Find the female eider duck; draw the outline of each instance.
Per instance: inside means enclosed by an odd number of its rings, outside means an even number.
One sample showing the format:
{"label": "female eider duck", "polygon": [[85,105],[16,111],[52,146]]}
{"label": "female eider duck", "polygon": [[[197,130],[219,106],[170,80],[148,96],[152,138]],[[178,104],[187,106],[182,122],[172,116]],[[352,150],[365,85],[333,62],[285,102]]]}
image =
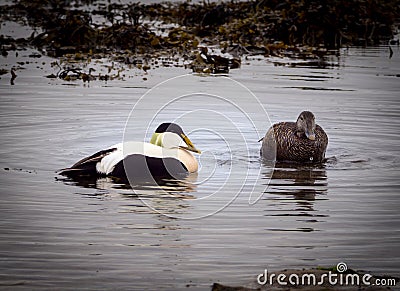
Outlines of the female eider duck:
{"label": "female eider duck", "polygon": [[126,142],[117,144],[109,148],[96,153],[79,161],[69,168],[60,170],[61,175],[72,177],[89,176],[93,177],[98,176],[109,176],[126,180],[127,178],[140,179],[175,177],[198,171],[198,164],[196,158],[189,152],[201,153],[193,144],[183,131],[179,125],[172,123],[164,123],[159,125],[152,137],[150,143],[138,142]]}
{"label": "female eider duck", "polygon": [[283,122],[275,124],[268,130],[264,138],[262,138],[262,146],[260,152],[262,157],[267,160],[271,160],[304,163],[316,163],[321,162],[325,159],[325,154],[328,143],[328,138],[326,133],[320,126],[315,123],[315,118],[313,113],[309,111],[303,111],[300,114],[296,122]]}

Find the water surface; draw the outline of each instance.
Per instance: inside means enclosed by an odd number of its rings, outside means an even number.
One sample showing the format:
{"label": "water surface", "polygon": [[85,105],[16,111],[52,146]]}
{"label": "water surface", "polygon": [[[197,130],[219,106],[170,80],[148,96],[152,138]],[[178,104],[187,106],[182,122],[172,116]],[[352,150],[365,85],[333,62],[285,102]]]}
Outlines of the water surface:
{"label": "water surface", "polygon": [[[330,136],[326,163],[317,167],[277,165],[274,173],[259,160],[259,136],[265,133],[270,124],[250,95],[241,95],[248,115],[258,124],[265,122],[265,128],[256,131],[248,125],[241,112],[208,95],[181,100],[160,113],[154,121],[174,120],[181,115],[182,125],[198,148],[203,150],[200,173],[177,183],[171,182],[162,188],[143,187],[134,192],[107,179],[82,183],[64,179],[56,174],[56,170],[69,166],[82,157],[121,141],[129,114],[136,103],[150,88],[162,81],[190,72],[182,68],[161,68],[150,71],[145,80],[140,75],[106,83],[98,81],[88,84],[43,78],[55,70],[48,65],[51,60],[43,57],[19,70],[14,85],[10,85],[10,75],[2,75],[0,81],[1,110],[0,173],[0,285],[17,290],[50,289],[208,290],[213,281],[237,286],[251,281],[266,268],[273,270],[335,265],[342,260],[350,267],[374,273],[399,276],[399,166],[400,87],[399,78],[400,52],[397,46],[390,60],[387,47],[342,49],[340,57],[332,57],[322,64],[286,59],[266,59],[256,56],[246,59],[240,70],[233,70],[229,76],[248,87],[257,96],[272,122],[295,119],[302,110],[313,110],[318,122]],[[225,77],[190,76],[190,83],[182,83],[182,87],[211,88],[224,87]],[[138,120],[147,120],[158,102],[177,89],[175,83],[167,84],[158,101],[153,99],[136,112]],[[29,51],[21,51],[18,56],[1,57],[2,66],[8,68],[20,61],[28,61]],[[233,197],[233,202],[221,211],[201,219],[192,219],[213,212]],[[240,101],[237,90],[228,86],[225,93]],[[254,187],[254,199],[262,195],[256,203],[249,205],[249,197]],[[132,128],[147,130],[139,121]],[[211,116],[211,107],[224,115]],[[218,191],[214,199],[206,198]],[[195,111],[196,107],[207,111]]]}

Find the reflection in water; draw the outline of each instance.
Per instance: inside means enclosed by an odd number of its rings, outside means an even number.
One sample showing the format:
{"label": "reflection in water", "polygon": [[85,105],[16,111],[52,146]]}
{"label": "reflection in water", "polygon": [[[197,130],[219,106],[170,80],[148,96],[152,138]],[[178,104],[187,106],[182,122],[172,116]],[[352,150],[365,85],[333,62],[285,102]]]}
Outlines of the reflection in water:
{"label": "reflection in water", "polygon": [[[305,165],[282,163],[277,163],[274,170],[267,189],[265,193],[267,195],[265,199],[272,202],[274,208],[265,216],[284,217],[307,217],[306,222],[318,222],[318,217],[326,217],[326,215],[321,215],[315,214],[314,204],[316,200],[326,199],[318,196],[326,195],[328,187],[325,165]],[[300,231],[305,232],[314,231],[314,229],[309,227],[301,227],[294,229],[269,229],[275,231]],[[265,173],[267,178],[269,178],[270,174]],[[293,208],[293,202],[295,202],[295,208]]]}
{"label": "reflection in water", "polygon": [[86,188],[91,188],[101,190],[123,189],[124,190],[152,190],[150,191],[162,190],[169,193],[182,192],[192,192],[196,191],[196,187],[195,183],[197,179],[197,173],[192,173],[181,179],[163,178],[151,180],[147,179],[142,181],[135,180],[136,185],[132,185],[126,180],[116,179],[112,177],[98,177],[86,176],[66,177],[62,176],[62,178],[56,177],[56,180],[64,183],[67,185],[71,185]]}
{"label": "reflection in water", "polygon": [[188,200],[196,199],[195,195],[189,194],[197,191],[197,173],[192,173],[181,179],[164,178],[151,181],[147,180],[140,183],[137,181],[136,185],[131,185],[120,180],[109,177],[96,178],[96,177],[72,177],[55,178],[59,181],[69,185],[78,186],[84,188],[90,188],[100,190],[93,194],[79,193],[84,196],[94,198],[101,198],[107,195],[115,195],[124,198],[125,202],[130,201],[122,206],[123,212],[143,213],[144,212],[150,213],[155,212],[169,216],[174,215],[184,214],[190,206]]}

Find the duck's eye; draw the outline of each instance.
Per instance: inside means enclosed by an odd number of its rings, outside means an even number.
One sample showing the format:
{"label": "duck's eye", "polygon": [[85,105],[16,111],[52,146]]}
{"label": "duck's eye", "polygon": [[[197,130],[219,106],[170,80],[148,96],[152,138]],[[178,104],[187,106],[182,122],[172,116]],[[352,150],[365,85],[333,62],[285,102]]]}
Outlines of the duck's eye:
{"label": "duck's eye", "polygon": [[299,119],[303,121],[304,120],[302,116],[299,118]]}

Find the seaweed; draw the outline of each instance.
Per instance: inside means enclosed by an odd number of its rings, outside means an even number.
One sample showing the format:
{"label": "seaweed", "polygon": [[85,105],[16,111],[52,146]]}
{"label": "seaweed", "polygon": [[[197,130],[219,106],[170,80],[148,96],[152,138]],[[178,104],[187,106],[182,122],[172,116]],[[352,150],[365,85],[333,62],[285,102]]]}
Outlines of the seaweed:
{"label": "seaweed", "polygon": [[[400,0],[381,1],[373,0],[325,0],[321,1],[307,0],[296,1],[290,0],[225,1],[221,3],[207,2],[200,3],[182,2],[166,2],[155,4],[146,4],[138,3],[123,4],[109,2],[105,3],[94,0],[69,1],[65,0],[15,0],[12,4],[0,6],[0,16],[3,21],[9,20],[19,22],[39,30],[39,34],[32,34],[29,38],[16,40],[1,36],[2,54],[6,55],[9,50],[15,50],[19,47],[33,46],[50,55],[56,57],[79,53],[88,57],[92,54],[119,54],[127,52],[123,59],[127,60],[140,56],[176,56],[194,61],[192,68],[198,66],[196,60],[203,47],[216,47],[231,54],[232,58],[225,59],[223,63],[239,58],[244,54],[262,54],[268,56],[283,56],[295,58],[317,59],[329,54],[336,54],[338,49],[345,45],[371,45],[388,42],[393,38],[395,26],[400,16]],[[229,69],[233,66],[223,65]]]}

